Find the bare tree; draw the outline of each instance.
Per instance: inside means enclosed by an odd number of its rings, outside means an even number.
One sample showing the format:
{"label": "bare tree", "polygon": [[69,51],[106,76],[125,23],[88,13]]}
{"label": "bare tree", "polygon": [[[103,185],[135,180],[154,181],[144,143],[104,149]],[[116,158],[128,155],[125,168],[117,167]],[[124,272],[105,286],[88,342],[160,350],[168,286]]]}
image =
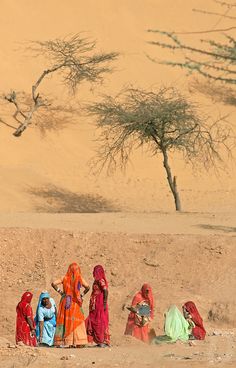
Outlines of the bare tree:
{"label": "bare tree", "polygon": [[99,139],[98,159],[93,163],[102,169],[107,166],[108,170],[115,170],[118,166],[124,169],[133,150],[144,145],[152,155],[162,154],[163,165],[167,175],[168,184],[173,196],[176,210],[181,211],[181,203],[177,185],[177,177],[173,176],[169,161],[170,155],[176,152],[181,152],[185,161],[194,165],[201,164],[206,168],[216,167],[222,162],[222,147],[230,154],[231,150],[231,130],[227,123],[216,121],[210,125],[200,119],[196,106],[190,102],[176,90],[172,88],[161,88],[158,92],[153,92],[129,88],[117,97],[105,96],[103,101],[89,106],[88,111],[97,118],[97,126],[102,129]]}
{"label": "bare tree", "polygon": [[[224,9],[222,13],[221,9],[219,12],[211,12],[199,9],[193,9],[193,10],[209,16],[213,15],[219,18],[212,28],[207,30],[183,32],[155,30],[149,30],[149,32],[155,33],[159,39],[149,42],[153,45],[173,51],[175,56],[174,61],[171,57],[169,60],[157,60],[153,57],[152,60],[158,63],[182,68],[187,70],[191,73],[196,73],[211,81],[222,82],[235,87],[236,81],[236,38],[230,33],[236,29],[235,26],[224,28],[216,28],[222,19],[236,20],[236,15],[230,15],[230,12],[236,11],[236,3],[231,3],[227,1],[213,0],[217,5]],[[181,35],[204,34],[208,34],[210,33],[221,34],[222,41],[218,41],[215,39],[199,39],[201,46],[197,47],[180,39]]]}
{"label": "bare tree", "polygon": [[[38,92],[39,87],[46,77],[55,73],[60,74],[63,83],[73,95],[76,91],[78,86],[84,81],[92,83],[101,82],[105,73],[111,72],[111,68],[109,64],[118,57],[118,53],[114,52],[106,53],[96,53],[95,49],[96,45],[96,41],[91,41],[86,38],[83,38],[78,34],[66,38],[44,41],[37,41],[29,43],[28,49],[35,57],[43,56],[48,64],[41,74],[32,86],[30,98],[26,93],[24,99],[22,93],[18,93],[13,90],[8,94],[3,94],[3,98],[9,103],[13,105],[15,110],[13,114],[13,118],[17,124],[16,127],[9,124],[2,119],[0,121],[14,129],[14,136],[19,137],[22,133],[32,122],[33,117],[38,110],[44,108],[45,111],[49,111],[51,103],[45,96]],[[65,107],[66,113],[69,110]]]}

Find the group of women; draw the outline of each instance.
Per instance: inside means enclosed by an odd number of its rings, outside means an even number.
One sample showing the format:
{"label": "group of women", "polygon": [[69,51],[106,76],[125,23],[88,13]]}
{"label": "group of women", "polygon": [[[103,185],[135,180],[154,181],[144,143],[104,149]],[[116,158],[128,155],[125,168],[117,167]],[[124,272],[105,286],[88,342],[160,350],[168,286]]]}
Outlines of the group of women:
{"label": "group of women", "polygon": [[185,303],[182,308],[183,312],[182,314],[176,305],[172,305],[165,314],[164,331],[165,335],[160,336],[156,336],[154,329],[150,329],[149,325],[154,316],[154,303],[152,291],[150,285],[144,284],[139,292],[135,294],[130,307],[127,308],[130,310],[126,327],[125,334],[130,335],[144,342],[156,344],[167,342],[175,342],[178,340],[184,341],[196,339],[197,340],[204,340],[206,333],[203,323],[202,317],[200,315],[194,302],[190,301]]}
{"label": "group of women", "polygon": [[[32,292],[25,292],[17,306],[16,310],[17,314],[16,329],[16,343],[32,346],[43,345],[61,347],[83,347],[90,342],[90,346],[105,347],[110,346],[108,303],[108,284],[103,267],[100,265],[95,266],[93,272],[94,280],[89,305],[89,313],[86,319],[82,308],[83,298],[90,288],[88,284],[82,277],[80,268],[77,263],[71,263],[65,276],[53,282],[52,286],[61,296],[58,311],[54,300],[50,296],[48,292],[41,292],[39,299],[36,314],[34,319],[31,303],[33,296]],[[206,332],[204,328],[202,319],[194,303],[189,301],[183,305],[183,315],[176,306],[171,306],[165,314],[164,336],[156,336],[149,326],[151,321],[154,317],[154,303],[152,290],[149,284],[144,284],[139,292],[135,294],[131,306],[127,307],[130,311],[125,331],[125,335],[130,335],[144,342],[158,344],[162,342],[174,342],[178,340],[185,341],[189,339],[204,339]]]}
{"label": "group of women", "polygon": [[16,310],[17,314],[16,329],[16,343],[32,346],[36,346],[40,344],[59,347],[82,347],[88,343],[94,344],[94,346],[103,347],[109,346],[110,342],[109,328],[108,301],[108,284],[103,267],[99,264],[94,268],[93,273],[94,280],[90,299],[89,310],[89,314],[85,321],[84,313],[82,308],[83,298],[90,288],[86,281],[82,277],[80,268],[77,263],[71,263],[64,277],[53,282],[52,286],[61,296],[58,311],[54,301],[50,296],[48,292],[42,292],[39,298],[35,319],[32,311],[31,302],[33,295],[31,292],[25,292],[17,306]]}

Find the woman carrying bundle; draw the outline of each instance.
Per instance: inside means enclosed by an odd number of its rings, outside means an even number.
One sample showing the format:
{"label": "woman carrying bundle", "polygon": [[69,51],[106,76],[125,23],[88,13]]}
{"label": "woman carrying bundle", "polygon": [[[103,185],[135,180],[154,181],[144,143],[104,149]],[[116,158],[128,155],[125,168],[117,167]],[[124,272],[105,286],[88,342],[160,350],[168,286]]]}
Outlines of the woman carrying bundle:
{"label": "woman carrying bundle", "polygon": [[149,284],[144,283],[140,291],[136,293],[132,301],[131,307],[128,308],[130,311],[125,331],[125,335],[130,335],[144,342],[148,343],[150,339],[149,336],[149,322],[153,319],[154,315],[154,304],[152,290]]}

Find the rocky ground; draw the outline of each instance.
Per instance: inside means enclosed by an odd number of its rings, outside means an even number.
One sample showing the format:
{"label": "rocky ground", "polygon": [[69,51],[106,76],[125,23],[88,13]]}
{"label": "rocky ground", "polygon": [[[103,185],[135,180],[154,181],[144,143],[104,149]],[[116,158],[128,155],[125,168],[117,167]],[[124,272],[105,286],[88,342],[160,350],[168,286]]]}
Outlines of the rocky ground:
{"label": "rocky ground", "polygon": [[[50,229],[12,228],[0,228],[1,275],[0,289],[1,293],[0,320],[1,335],[0,346],[0,367],[23,367],[27,366],[38,367],[42,365],[57,367],[93,366],[102,367],[120,366],[155,367],[197,367],[218,364],[222,367],[236,366],[236,299],[235,295],[236,275],[235,232],[224,234],[154,234],[98,232],[80,232],[75,229],[70,231]],[[112,345],[110,349],[57,349],[16,347],[14,343],[15,319],[15,308],[24,290],[31,290],[34,294],[32,305],[35,311],[38,297],[42,289],[48,289],[58,303],[58,295],[51,289],[50,284],[53,279],[63,276],[69,263],[77,261],[81,266],[84,278],[91,284],[93,267],[97,264],[104,264],[109,282],[109,295],[110,325]],[[133,295],[145,281],[152,285],[155,299],[155,317],[153,324],[157,334],[162,334],[163,314],[170,304],[177,304],[180,308],[184,301],[191,300],[195,301],[204,319],[208,335],[205,341],[197,341],[193,345],[179,343],[171,345],[149,346],[123,335],[128,311],[123,307],[130,302]],[[89,296],[84,301],[85,314],[87,311]]]}

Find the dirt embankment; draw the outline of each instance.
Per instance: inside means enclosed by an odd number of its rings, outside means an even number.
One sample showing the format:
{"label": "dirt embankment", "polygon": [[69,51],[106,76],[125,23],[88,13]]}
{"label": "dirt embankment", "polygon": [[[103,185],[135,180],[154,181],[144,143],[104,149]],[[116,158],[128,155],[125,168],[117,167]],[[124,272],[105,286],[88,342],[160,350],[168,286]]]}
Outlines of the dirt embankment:
{"label": "dirt embankment", "polygon": [[[236,327],[236,299],[235,295],[236,279],[236,269],[235,238],[230,236],[216,235],[157,235],[71,232],[59,230],[3,228],[0,232],[1,272],[1,311],[0,325],[2,338],[0,367],[19,367],[27,365],[37,367],[43,362],[58,367],[81,365],[85,368],[94,364],[110,367],[113,361],[116,366],[153,366],[157,360],[164,367],[173,367],[180,362],[191,358],[193,364],[205,361],[223,361],[228,364],[234,360],[235,333],[230,331]],[[34,294],[33,305],[34,311],[41,289],[48,289],[58,303],[58,297],[50,286],[52,280],[61,276],[66,272],[69,262],[77,261],[81,266],[85,279],[92,285],[92,270],[95,264],[104,264],[109,282],[109,296],[110,326],[113,348],[105,352],[87,350],[82,352],[77,350],[67,352],[56,349],[10,349],[7,341],[14,342],[15,320],[15,307],[22,293],[29,288]],[[145,346],[137,341],[123,336],[127,315],[124,305],[130,303],[133,294],[139,289],[143,282],[148,282],[152,285],[155,299],[155,318],[153,325],[157,333],[162,334],[163,313],[170,304],[175,303],[180,307],[184,301],[192,300],[196,302],[203,317],[209,334],[212,335],[212,331],[227,331],[219,336],[209,336],[205,342],[198,342],[197,349],[177,344],[171,347],[171,354],[169,347],[154,348]],[[87,313],[88,297],[84,301],[85,313]]]}

